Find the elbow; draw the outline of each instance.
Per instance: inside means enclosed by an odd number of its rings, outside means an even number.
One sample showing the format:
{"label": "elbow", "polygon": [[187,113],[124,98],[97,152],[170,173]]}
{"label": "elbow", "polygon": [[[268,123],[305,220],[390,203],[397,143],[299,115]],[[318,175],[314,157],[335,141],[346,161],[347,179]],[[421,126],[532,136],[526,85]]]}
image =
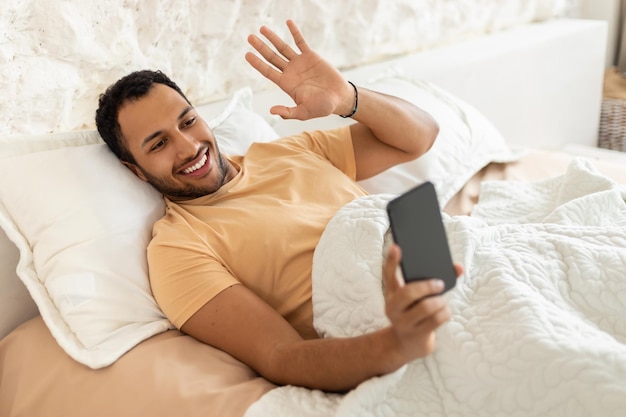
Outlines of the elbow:
{"label": "elbow", "polygon": [[440,129],[439,125],[435,119],[431,117],[428,117],[427,121],[421,124],[415,135],[415,146],[409,158],[413,160],[418,158],[430,150],[434,144],[439,134]]}
{"label": "elbow", "polygon": [[425,135],[426,136],[424,141],[425,143],[425,148],[423,152],[424,153],[431,149],[437,138],[439,134],[440,128],[438,122],[433,118],[430,124]]}

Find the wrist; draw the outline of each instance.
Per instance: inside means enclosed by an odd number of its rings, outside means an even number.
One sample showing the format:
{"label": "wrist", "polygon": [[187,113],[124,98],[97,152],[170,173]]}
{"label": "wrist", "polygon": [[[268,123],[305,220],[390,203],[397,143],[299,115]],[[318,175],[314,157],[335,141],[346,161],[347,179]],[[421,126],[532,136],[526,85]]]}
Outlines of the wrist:
{"label": "wrist", "polygon": [[353,104],[350,111],[344,114],[339,114],[340,117],[344,118],[348,118],[354,116],[358,109],[358,98],[359,100],[358,90],[355,84],[350,81],[347,81],[352,88],[353,90]]}
{"label": "wrist", "polygon": [[392,327],[388,326],[375,333],[377,336],[379,341],[378,345],[380,348],[380,359],[378,363],[383,368],[378,370],[382,374],[393,372],[411,361],[412,358],[409,357],[403,352],[402,345],[399,340],[396,333]]}

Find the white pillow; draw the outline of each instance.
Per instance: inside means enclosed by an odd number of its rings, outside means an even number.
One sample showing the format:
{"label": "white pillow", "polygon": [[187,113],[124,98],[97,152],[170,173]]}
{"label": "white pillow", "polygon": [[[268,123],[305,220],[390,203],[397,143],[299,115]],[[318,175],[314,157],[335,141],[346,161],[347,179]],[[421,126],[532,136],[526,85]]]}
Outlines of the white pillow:
{"label": "white pillow", "polygon": [[159,193],[125,169],[104,144],[98,144],[39,152],[4,160],[0,166],[0,224],[21,253],[17,273],[33,298],[52,334],[66,352],[80,362],[94,368],[108,365],[143,339],[168,329],[170,325],[158,308],[150,293],[145,262],[145,248],[150,238],[150,225],[164,214],[164,205]]}
{"label": "white pillow", "polygon": [[37,315],[38,311],[36,306],[26,289],[17,276],[16,270],[19,258],[19,252],[16,246],[9,239],[4,231],[0,229],[0,339],[20,324]]}
{"label": "white pillow", "polygon": [[[92,368],[108,366],[139,342],[172,326],[152,299],[148,281],[145,248],[150,238],[152,225],[165,212],[161,195],[149,185],[141,181],[122,165],[104,144],[64,147],[68,142],[66,137],[59,143],[62,148],[2,159],[0,163],[0,225],[14,245],[0,238],[0,251],[10,253],[16,245],[20,254],[17,273],[37,305],[40,313],[59,345],[74,359]],[[236,94],[221,114],[209,121],[225,153],[245,153],[252,140],[269,141],[279,137],[262,117],[251,111],[252,90],[244,89]],[[0,285],[14,288],[15,265],[0,271]],[[12,317],[24,315],[18,311],[22,306],[8,298],[4,290],[0,295],[0,303],[14,306]],[[0,154],[7,156],[19,153],[18,146],[3,148]],[[54,136],[40,143],[45,150],[54,147]],[[8,323],[3,316],[0,320],[4,329],[15,328],[16,322]],[[70,138],[70,144],[83,144],[82,139]],[[206,117],[211,116],[200,106],[199,110]]]}
{"label": "white pillow", "polygon": [[[23,284],[18,277],[16,271],[19,258],[19,252],[17,247],[7,236],[4,230],[0,230],[0,339],[20,324],[37,315],[39,310]],[[90,131],[80,131],[56,134],[12,137],[8,139],[0,139],[0,159],[18,156],[23,154],[72,146],[77,146],[89,144],[103,143],[96,131]]]}
{"label": "white pillow", "polygon": [[426,180],[433,182],[436,187],[440,206],[444,207],[447,203],[475,173],[491,162],[509,162],[519,159],[522,153],[509,148],[499,131],[477,109],[460,99],[427,81],[405,79],[397,77],[375,80],[366,86],[371,89],[403,98],[429,112],[438,122],[440,129],[439,134],[432,148],[425,154],[416,160],[396,166],[374,177],[360,182],[369,193],[386,193],[399,194]]}

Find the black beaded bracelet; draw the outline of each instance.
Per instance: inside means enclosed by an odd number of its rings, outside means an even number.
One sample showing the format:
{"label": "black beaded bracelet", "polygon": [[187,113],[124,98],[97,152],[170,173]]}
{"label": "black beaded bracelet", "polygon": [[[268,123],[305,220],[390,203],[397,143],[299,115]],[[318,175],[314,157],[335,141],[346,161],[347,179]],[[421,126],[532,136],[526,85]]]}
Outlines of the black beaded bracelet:
{"label": "black beaded bracelet", "polygon": [[353,109],[351,113],[347,115],[340,115],[340,117],[344,118],[348,118],[353,116],[356,112],[358,108],[358,92],[357,88],[354,83],[350,82],[352,81],[346,81],[353,87],[355,94],[355,100]]}

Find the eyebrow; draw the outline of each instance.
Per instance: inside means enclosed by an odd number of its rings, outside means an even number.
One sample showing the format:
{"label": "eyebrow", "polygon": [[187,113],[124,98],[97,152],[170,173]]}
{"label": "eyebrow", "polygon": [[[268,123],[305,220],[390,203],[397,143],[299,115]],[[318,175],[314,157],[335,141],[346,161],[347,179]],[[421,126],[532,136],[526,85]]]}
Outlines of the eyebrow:
{"label": "eyebrow", "polygon": [[[142,142],[141,146],[142,148],[144,147],[157,137],[161,135],[164,132],[161,130],[159,130],[146,137]],[[177,118],[178,122],[179,121],[185,117],[187,113],[193,110],[193,106],[189,105],[181,112]]]}

